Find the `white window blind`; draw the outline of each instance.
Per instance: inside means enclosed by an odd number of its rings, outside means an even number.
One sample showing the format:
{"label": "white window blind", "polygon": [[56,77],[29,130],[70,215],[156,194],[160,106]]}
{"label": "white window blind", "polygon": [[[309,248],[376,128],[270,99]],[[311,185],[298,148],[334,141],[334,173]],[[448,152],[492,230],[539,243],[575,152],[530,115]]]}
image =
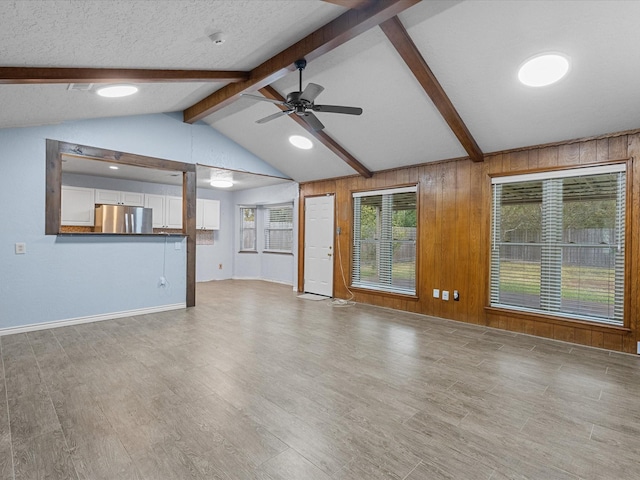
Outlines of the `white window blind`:
{"label": "white window blind", "polygon": [[291,253],[293,248],[293,206],[290,204],[286,205],[270,206],[265,207],[265,225],[264,229],[265,241],[265,251]]}
{"label": "white window blind", "polygon": [[357,287],[407,294],[416,294],[416,243],[417,221],[416,208],[417,186],[367,192],[358,192],[353,194],[354,208],[354,225],[352,268],[352,286]]}
{"label": "white window blind", "polygon": [[256,252],[256,207],[240,207],[240,214],[241,224],[240,231],[240,251],[247,251]]}
{"label": "white window blind", "polygon": [[492,237],[490,293],[490,305],[617,325],[623,325],[625,244],[625,222],[626,176],[624,163],[602,167],[586,168],[519,176],[501,177],[493,180]]}

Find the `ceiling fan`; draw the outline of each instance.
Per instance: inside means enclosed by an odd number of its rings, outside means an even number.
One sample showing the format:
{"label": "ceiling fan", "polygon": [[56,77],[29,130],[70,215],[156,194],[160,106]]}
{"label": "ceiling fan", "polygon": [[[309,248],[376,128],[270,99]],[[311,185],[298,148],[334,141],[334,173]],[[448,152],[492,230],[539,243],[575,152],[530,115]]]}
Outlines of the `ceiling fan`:
{"label": "ceiling fan", "polygon": [[255,100],[264,101],[287,107],[287,109],[257,120],[256,123],[262,124],[282,116],[289,115],[293,113],[299,116],[314,130],[322,130],[324,126],[321,121],[317,118],[313,112],[337,113],[353,115],[359,115],[363,112],[362,108],[354,107],[331,105],[316,105],[314,102],[315,98],[324,90],[324,87],[310,82],[304,90],[302,88],[302,73],[307,63],[305,59],[300,59],[295,62],[295,66],[299,71],[299,91],[295,91],[288,94],[285,101],[271,99],[260,96],[248,94],[242,94],[242,96]]}

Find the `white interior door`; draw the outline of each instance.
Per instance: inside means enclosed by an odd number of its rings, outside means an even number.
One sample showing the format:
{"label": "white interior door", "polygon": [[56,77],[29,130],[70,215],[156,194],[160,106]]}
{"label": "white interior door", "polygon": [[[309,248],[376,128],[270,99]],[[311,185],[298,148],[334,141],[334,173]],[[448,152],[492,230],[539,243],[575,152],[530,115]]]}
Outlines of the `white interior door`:
{"label": "white interior door", "polygon": [[333,280],[334,250],[333,246],[334,214],[334,195],[305,198],[304,280],[304,288],[305,292],[333,297]]}

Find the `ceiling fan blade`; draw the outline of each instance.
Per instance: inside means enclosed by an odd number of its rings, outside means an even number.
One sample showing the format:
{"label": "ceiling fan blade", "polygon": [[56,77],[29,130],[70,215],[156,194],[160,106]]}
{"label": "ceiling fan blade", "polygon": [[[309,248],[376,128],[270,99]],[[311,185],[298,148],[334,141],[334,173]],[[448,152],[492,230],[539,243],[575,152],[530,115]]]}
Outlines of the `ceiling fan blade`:
{"label": "ceiling fan blade", "polygon": [[337,113],[355,115],[361,115],[363,112],[362,108],[356,107],[341,106],[331,105],[313,105],[312,110],[318,112],[333,113]]}
{"label": "ceiling fan blade", "polygon": [[302,117],[302,118],[312,129],[317,131],[325,128],[321,121],[311,112],[305,112],[305,113]]}
{"label": "ceiling fan blade", "polygon": [[325,88],[321,86],[313,83],[309,83],[302,93],[299,99],[312,103],[315,99]]}
{"label": "ceiling fan blade", "polygon": [[265,97],[249,94],[241,94],[242,97],[246,97],[252,100],[264,101],[280,105],[285,105],[285,101],[270,99]]}
{"label": "ceiling fan blade", "polygon": [[294,111],[292,110],[288,110],[284,111],[280,111],[276,113],[263,118],[256,121],[256,123],[261,124],[265,123],[272,120],[284,115],[288,115],[292,113]]}

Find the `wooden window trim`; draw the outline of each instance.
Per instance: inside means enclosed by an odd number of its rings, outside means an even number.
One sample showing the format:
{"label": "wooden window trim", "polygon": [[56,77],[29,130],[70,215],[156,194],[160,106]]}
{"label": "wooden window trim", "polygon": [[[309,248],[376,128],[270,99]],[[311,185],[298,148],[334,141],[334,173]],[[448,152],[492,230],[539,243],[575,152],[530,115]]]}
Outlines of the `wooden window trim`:
{"label": "wooden window trim", "polygon": [[347,289],[353,292],[358,293],[394,298],[412,301],[419,301],[419,295],[404,294],[395,292],[391,292],[383,290],[371,289],[367,289],[363,287],[359,287],[349,286]]}
{"label": "wooden window trim", "polygon": [[511,309],[487,306],[483,308],[488,315],[493,315],[506,316],[524,320],[578,328],[583,327],[593,331],[608,332],[618,332],[629,333],[633,331],[629,328],[624,326],[613,325],[552,315],[546,315],[539,313],[521,311],[516,309]]}
{"label": "wooden window trim", "polygon": [[[607,161],[582,164],[578,166],[574,165],[538,168],[518,171],[517,175],[552,171],[573,170],[585,167],[590,167],[620,163],[624,163],[626,167],[625,230],[625,269],[624,292],[624,313],[622,325],[614,325],[575,319],[559,316],[550,316],[528,312],[501,308],[487,305],[483,308],[488,315],[492,313],[530,320],[567,326],[573,326],[582,325],[590,327],[592,330],[606,332],[618,331],[627,333],[631,332],[631,294],[632,290],[631,279],[631,271],[633,267],[632,240],[632,215],[637,215],[633,207],[633,157],[627,157]],[[491,268],[490,264],[491,248],[491,215],[487,217],[489,237],[487,244],[487,266],[488,282],[490,282]],[[490,185],[492,177],[513,176],[514,172],[501,172],[488,175]],[[488,296],[486,301],[490,302]],[[489,289],[484,290],[488,293]]]}

